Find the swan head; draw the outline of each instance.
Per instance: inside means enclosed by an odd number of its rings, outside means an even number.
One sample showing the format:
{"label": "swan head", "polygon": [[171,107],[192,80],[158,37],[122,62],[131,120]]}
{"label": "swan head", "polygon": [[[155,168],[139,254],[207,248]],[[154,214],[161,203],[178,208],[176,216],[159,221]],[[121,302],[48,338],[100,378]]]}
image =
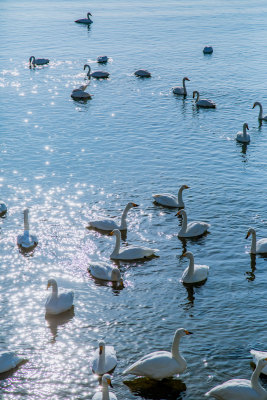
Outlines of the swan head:
{"label": "swan head", "polygon": [[256,233],[255,229],[251,228],[250,228],[247,233],[246,238],[246,239],[252,234],[256,234]]}
{"label": "swan head", "polygon": [[187,189],[191,188],[190,187],[186,185],[182,185],[181,188],[182,190]]}
{"label": "swan head", "polygon": [[123,285],[123,280],[121,276],[121,274],[119,268],[114,268],[112,271],[112,280],[117,282],[121,285]]}
{"label": "swan head", "polygon": [[104,374],[102,378],[102,385],[106,387],[109,385],[109,386],[113,388],[113,386],[111,382],[111,376],[108,374]]}
{"label": "swan head", "polygon": [[113,231],[109,233],[109,236],[114,236],[112,235],[119,236],[120,238],[121,235],[120,231],[118,229],[114,229]]}
{"label": "swan head", "polygon": [[193,334],[193,333],[183,328],[179,328],[175,333],[175,336],[180,336],[180,337]]}
{"label": "swan head", "polygon": [[174,215],[178,216],[182,216],[182,217],[187,215],[185,210],[180,210]]}
{"label": "swan head", "polygon": [[243,128],[247,128],[245,129],[249,130],[248,124],[246,123],[244,123],[243,126]]}
{"label": "swan head", "polygon": [[263,368],[263,367],[267,365],[267,358],[263,358],[258,361],[258,365]]}
{"label": "swan head", "polygon": [[252,109],[254,109],[257,105],[260,106],[261,106],[261,103],[257,102],[254,102]]}
{"label": "swan head", "polygon": [[102,353],[105,348],[105,342],[102,340],[100,340],[99,343],[99,355],[103,354]]}
{"label": "swan head", "polygon": [[28,215],[29,213],[29,209],[24,209],[23,213],[25,214],[23,215]]}
{"label": "swan head", "polygon": [[52,287],[57,286],[57,283],[55,279],[49,279],[47,283],[47,291],[52,285]]}
{"label": "swan head", "polygon": [[87,14],[87,18],[89,14],[90,17],[91,16],[93,15],[89,12]]}
{"label": "swan head", "polygon": [[191,80],[187,77],[185,77],[184,76],[183,81],[189,81]]}
{"label": "swan head", "polygon": [[186,257],[190,259],[191,258],[193,257],[193,253],[188,251],[188,252],[183,253],[182,256],[182,257]]}

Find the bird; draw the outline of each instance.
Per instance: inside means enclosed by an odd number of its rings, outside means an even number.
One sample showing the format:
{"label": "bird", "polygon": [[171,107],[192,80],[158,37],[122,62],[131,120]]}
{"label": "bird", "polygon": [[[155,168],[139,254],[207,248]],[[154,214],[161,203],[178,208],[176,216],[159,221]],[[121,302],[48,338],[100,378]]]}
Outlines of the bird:
{"label": "bird", "polygon": [[134,74],[139,77],[151,77],[151,73],[149,71],[142,69],[135,71]]}
{"label": "bird", "polygon": [[7,211],[7,207],[5,203],[3,202],[5,201],[0,200],[0,216],[3,216]]}
{"label": "bird", "polygon": [[184,189],[189,189],[190,187],[186,185],[182,185],[179,189],[178,194],[178,200],[176,196],[168,193],[158,194],[153,195],[155,202],[161,205],[166,207],[179,208],[184,208],[185,206],[182,198],[182,194]]}
{"label": "bird", "polygon": [[73,291],[68,292],[66,293],[62,293],[58,295],[58,287],[57,283],[55,279],[49,279],[47,285],[47,291],[52,285],[52,292],[53,293],[48,296],[45,304],[46,314],[55,315],[62,313],[72,308],[74,295]]}
{"label": "bird", "polygon": [[115,368],[117,364],[117,361],[116,352],[113,346],[106,346],[105,341],[100,339],[99,343],[99,347],[94,353],[91,362],[93,374],[94,373],[99,375],[103,375],[107,373],[112,372]]}
{"label": "bird", "polygon": [[194,257],[192,253],[188,251],[181,256],[186,257],[189,259],[189,265],[185,270],[182,276],[182,279],[183,283],[188,284],[202,282],[206,280],[208,276],[209,268],[209,266],[205,265],[198,265],[194,264]]}
{"label": "bird", "polygon": [[31,68],[31,66],[35,67],[37,65],[44,65],[49,63],[51,61],[48,59],[37,59],[33,56],[32,55],[29,59],[29,64]]}
{"label": "bird", "polygon": [[[253,362],[255,363],[256,367],[260,359],[265,358],[267,357],[267,351],[259,351],[251,349],[250,352],[250,353],[253,357]],[[267,375],[267,366],[266,366],[262,369],[261,373]]]}
{"label": "bird", "polygon": [[255,229],[251,228],[247,231],[246,240],[251,234],[252,236],[252,240],[250,253],[253,254],[267,254],[267,238],[263,238],[257,241],[256,240],[256,233]]}
{"label": "bird", "polygon": [[178,234],[179,237],[186,237],[184,238],[193,237],[197,237],[202,235],[207,232],[207,231],[210,227],[210,224],[201,221],[197,221],[191,222],[187,225],[187,215],[185,210],[179,210],[177,214],[175,215],[177,216],[181,215],[182,217],[182,226]]}
{"label": "bird", "polygon": [[183,86],[181,87],[176,87],[172,88],[174,94],[181,95],[182,95],[186,96],[187,94],[186,86],[185,85],[185,81],[190,81],[190,79],[186,77],[184,77],[182,83],[183,81]]}
{"label": "bird", "polygon": [[97,62],[100,63],[107,63],[108,61],[108,57],[106,56],[101,56],[97,57]]}
{"label": "bird", "polygon": [[207,108],[216,108],[216,104],[212,101],[207,99],[203,99],[199,100],[199,93],[198,91],[194,91],[193,93],[193,97],[194,99],[196,94],[196,98],[195,103],[198,107]]}
{"label": "bird", "polygon": [[139,376],[145,376],[152,379],[159,380],[170,377],[174,375],[179,374],[185,371],[187,365],[185,360],[179,352],[179,345],[181,337],[192,334],[193,333],[181,328],[176,330],[174,337],[172,345],[171,352],[165,351],[159,351],[153,352],[145,356],[140,359],[123,371],[123,374],[131,374]]}
{"label": "bird", "polygon": [[99,392],[95,393],[92,399],[93,400],[117,400],[117,399],[116,395],[112,392],[109,392],[109,390],[108,386],[111,386],[113,389],[113,386],[111,382],[111,376],[108,374],[104,374],[102,378],[102,392]]}
{"label": "bird", "polygon": [[138,204],[131,202],[129,202],[125,207],[123,212],[121,218],[120,224],[116,223],[115,219],[103,217],[99,217],[95,220],[91,221],[89,221],[89,227],[92,228],[98,229],[104,231],[111,231],[115,229],[123,230],[127,230],[127,225],[126,218],[129,210],[134,207],[138,207]]}
{"label": "bird", "polygon": [[120,251],[120,247],[121,235],[120,230],[116,229],[109,234],[110,236],[115,235],[116,237],[116,243],[113,251],[111,255],[110,256],[111,259],[126,260],[130,260],[145,259],[150,258],[157,255],[155,253],[159,250],[157,249],[153,249],[145,247],[129,246],[121,250]]}
{"label": "bird", "polygon": [[263,108],[261,103],[259,102],[254,102],[253,107],[252,106],[253,110],[255,106],[256,107],[258,105],[260,109],[258,118],[260,121],[264,120],[262,121],[267,121],[267,115],[264,115],[263,117]]}
{"label": "bird", "polygon": [[206,397],[212,397],[219,400],[267,400],[267,393],[264,388],[260,385],[259,378],[260,373],[267,364],[267,358],[259,360],[257,366],[252,375],[250,380],[244,379],[235,379],[229,380],[220,385],[215,387],[205,394]]}
{"label": "bird", "polygon": [[90,19],[90,15],[91,17],[92,15],[89,11],[87,14],[87,18],[79,19],[73,22],[89,25],[94,22]]}
{"label": "bird", "polygon": [[212,54],[213,52],[213,47],[211,46],[205,46],[203,50],[203,53],[206,54]]}
{"label": "bird", "polygon": [[84,65],[84,69],[85,71],[87,67],[88,69],[88,70],[87,74],[88,78],[93,77],[97,79],[106,78],[108,78],[110,74],[108,72],[102,71],[96,71],[92,73],[91,74],[91,69],[90,65],[86,64]]}
{"label": "bird", "polygon": [[3,373],[8,371],[14,368],[20,364],[23,360],[23,359],[19,357],[13,352],[1,352],[0,355],[0,373]]}
{"label": "bird", "polygon": [[30,234],[29,227],[29,209],[25,209],[23,212],[24,216],[24,232],[22,235],[18,235],[17,238],[17,242],[18,246],[25,250],[30,250],[34,248],[38,243],[38,240],[36,235],[34,235]]}
{"label": "bird", "polygon": [[92,95],[87,92],[85,92],[85,90],[88,85],[83,85],[78,88],[79,89],[74,89],[72,92],[71,97],[75,100],[87,100],[92,98]]}
{"label": "bird", "polygon": [[114,282],[118,282],[119,284],[123,285],[123,279],[122,279],[120,271],[118,267],[111,265],[105,262],[98,262],[96,263],[90,263],[89,270],[92,276],[98,279]]}
{"label": "bird", "polygon": [[249,131],[248,125],[249,124],[245,123],[243,125],[243,132],[239,131],[240,132],[237,132],[236,136],[236,140],[243,143],[249,143],[250,141],[250,136],[247,132],[248,129]]}

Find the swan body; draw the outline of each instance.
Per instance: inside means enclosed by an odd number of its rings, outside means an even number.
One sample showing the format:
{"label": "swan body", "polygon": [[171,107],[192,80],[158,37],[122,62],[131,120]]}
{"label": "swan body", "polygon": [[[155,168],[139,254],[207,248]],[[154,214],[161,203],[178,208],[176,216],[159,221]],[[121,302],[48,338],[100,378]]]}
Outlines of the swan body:
{"label": "swan body", "polygon": [[117,364],[117,359],[115,350],[113,346],[106,346],[104,341],[99,341],[99,349],[96,350],[93,356],[92,361],[92,369],[93,373],[100,375],[110,372],[114,370]]}
{"label": "swan body", "polygon": [[0,200],[0,216],[4,215],[7,211],[7,207],[5,203],[4,202]]}
{"label": "swan body", "polygon": [[111,382],[111,378],[110,375],[106,374],[104,374],[102,378],[102,392],[98,392],[93,396],[92,400],[117,400],[117,398],[115,394],[111,392],[109,392],[109,390],[108,386],[109,386],[113,387]]}
{"label": "swan body", "polygon": [[81,19],[76,20],[75,22],[77,23],[89,25],[94,22],[90,19],[90,15],[91,17],[92,15],[89,11],[87,14],[87,18]]}
{"label": "swan body", "polygon": [[115,247],[111,255],[110,256],[111,259],[126,260],[131,260],[144,259],[149,258],[156,255],[157,249],[153,249],[145,247],[129,246],[127,248],[120,250],[120,246],[121,236],[120,230],[116,229],[110,233],[111,236],[114,235],[116,236],[116,242]]}
{"label": "swan body", "polygon": [[212,101],[207,99],[203,99],[199,100],[199,93],[198,91],[194,91],[193,93],[193,97],[194,99],[195,95],[197,96],[196,99],[196,103],[195,103],[198,107],[207,108],[216,108],[216,104]]}
{"label": "swan body", "polygon": [[17,240],[17,245],[26,250],[28,250],[32,249],[38,244],[38,240],[36,235],[34,235],[30,234],[29,227],[29,210],[27,209],[25,209],[23,213],[24,213],[24,232],[22,235],[18,235]]}
{"label": "swan body", "polygon": [[75,100],[83,100],[90,99],[93,97],[87,92],[85,92],[85,87],[86,89],[87,85],[82,85],[84,86],[80,86],[78,89],[74,89],[72,92],[71,97]]}
{"label": "swan body", "polygon": [[189,189],[189,186],[185,185],[182,185],[179,190],[178,193],[178,198],[175,196],[171,194],[166,193],[161,194],[157,194],[153,195],[155,202],[163,206],[175,208],[179,207],[180,208],[184,208],[184,203],[182,197],[182,193],[184,189]]}
{"label": "swan body", "polygon": [[[259,360],[261,360],[263,358],[267,358],[267,351],[261,351],[253,350],[254,349],[250,350],[250,353],[253,357],[253,361],[257,367]],[[265,366],[261,371],[261,373],[267,375],[267,366]]]}
{"label": "swan body", "polygon": [[186,237],[184,238],[191,237],[197,237],[203,235],[210,228],[210,224],[201,221],[197,221],[191,222],[187,225],[187,215],[185,210],[181,210],[175,215],[181,215],[182,217],[182,226],[178,234],[179,237]]}
{"label": "swan body", "polygon": [[135,71],[135,73],[134,74],[139,77],[151,77],[151,73],[149,71],[142,69]]}
{"label": "swan body", "polygon": [[243,132],[239,131],[240,132],[237,132],[236,136],[236,140],[242,143],[249,143],[250,141],[250,136],[247,132],[248,129],[249,131],[248,125],[249,124],[245,123],[243,125]]}
{"label": "swan body", "polygon": [[154,379],[159,380],[170,377],[176,374],[179,374],[185,371],[187,365],[185,359],[180,355],[179,350],[179,344],[181,337],[192,333],[180,327],[175,333],[173,341],[172,346],[171,352],[165,351],[159,351],[153,352],[143,357],[123,371],[123,374],[131,374],[139,376],[145,376]]}
{"label": "swan body", "polygon": [[222,384],[215,387],[205,394],[206,397],[212,397],[219,400],[267,400],[267,393],[264,388],[260,385],[259,380],[259,376],[261,371],[267,364],[267,358],[259,360],[259,361],[257,366],[251,377],[251,380],[243,379],[235,379],[227,381]]}
{"label": "swan body", "polygon": [[184,77],[182,83],[183,81],[183,86],[181,87],[174,87],[173,89],[173,93],[178,95],[182,95],[186,96],[187,94],[186,86],[185,85],[185,81],[190,81],[190,79],[186,77]]}
{"label": "swan body", "polygon": [[108,61],[108,57],[106,56],[101,56],[97,57],[97,62],[100,63],[107,63]]}
{"label": "swan body", "polygon": [[48,297],[45,304],[46,314],[50,314],[55,315],[62,313],[68,310],[73,306],[73,302],[74,294],[72,291],[67,293],[62,293],[58,295],[58,286],[56,280],[52,279],[48,279],[47,289],[52,286],[52,294],[48,296]]}
{"label": "swan body", "polygon": [[0,354],[0,373],[3,373],[8,371],[16,367],[23,359],[19,358],[14,352],[3,352],[1,353]]}
{"label": "swan body", "polygon": [[116,267],[109,264],[105,262],[100,262],[96,263],[91,263],[89,267],[89,272],[90,270],[91,275],[98,279],[114,282],[119,282],[121,285],[123,282],[121,276],[120,270]]}
{"label": "swan body", "polygon": [[246,240],[251,234],[252,236],[251,250],[250,253],[253,254],[267,254],[267,238],[263,238],[257,241],[256,240],[256,231],[252,228],[250,228],[246,236]]}
{"label": "swan body", "polygon": [[127,230],[127,225],[126,218],[129,210],[134,207],[138,207],[138,205],[132,202],[129,202],[126,206],[122,214],[120,224],[119,223],[118,225],[114,219],[110,218],[99,217],[98,219],[93,221],[89,221],[89,227],[90,227],[104,231],[111,231],[115,229],[123,230]]}
{"label": "swan body", "polygon": [[29,64],[35,67],[37,65],[43,65],[48,64],[50,60],[48,59],[37,59],[33,56],[32,55],[29,59]]}
{"label": "swan body", "polygon": [[194,264],[194,257],[192,253],[191,252],[187,252],[183,254],[183,257],[187,257],[189,260],[189,265],[185,270],[182,276],[182,281],[187,284],[201,282],[205,281],[207,279],[209,270],[209,266],[205,265],[198,265]]}
{"label": "swan body", "polygon": [[260,121],[264,120],[262,121],[267,121],[267,115],[263,116],[263,108],[261,103],[260,102],[256,102],[254,103],[252,108],[254,109],[254,107],[256,107],[258,105],[260,109],[258,118]]}
{"label": "swan body", "polygon": [[203,50],[203,53],[206,54],[212,54],[213,53],[213,49],[212,46],[205,46]]}
{"label": "swan body", "polygon": [[97,79],[101,79],[108,78],[110,74],[108,72],[102,71],[96,71],[92,73],[91,72],[91,67],[87,64],[84,65],[84,71],[87,67],[88,69],[88,70],[87,74],[88,78],[93,77]]}

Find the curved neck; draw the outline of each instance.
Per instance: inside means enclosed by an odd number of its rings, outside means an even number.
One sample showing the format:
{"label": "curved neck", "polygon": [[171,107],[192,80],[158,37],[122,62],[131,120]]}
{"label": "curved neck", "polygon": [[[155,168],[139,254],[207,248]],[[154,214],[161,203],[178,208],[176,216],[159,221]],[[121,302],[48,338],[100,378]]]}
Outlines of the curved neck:
{"label": "curved neck", "polygon": [[258,105],[260,109],[258,119],[262,119],[263,112],[263,108],[261,104],[262,103],[258,103],[255,105]]}
{"label": "curved neck", "polygon": [[24,211],[24,231],[29,231],[29,223],[28,212],[26,211]]}
{"label": "curved neck", "polygon": [[183,79],[183,84],[184,94],[187,94],[187,92],[185,84],[185,79]]}
{"label": "curved neck", "polygon": [[84,69],[85,71],[87,67],[88,69],[87,76],[89,77],[90,76],[91,68],[87,63],[85,66],[84,64]]}
{"label": "curved neck", "polygon": [[172,356],[178,363],[184,365],[186,368],[186,362],[184,358],[181,355],[179,351],[179,347],[180,339],[181,337],[180,332],[177,332],[174,337],[171,350]]}
{"label": "curved neck", "polygon": [[251,252],[252,254],[256,254],[256,233],[255,231],[251,233],[252,238],[251,247]]}
{"label": "curved neck", "polygon": [[188,273],[188,277],[189,276],[193,275],[194,271],[194,258],[193,254],[188,254],[187,256],[189,259]]}
{"label": "curved neck", "polygon": [[99,354],[98,366],[98,370],[104,370],[105,364],[105,347],[104,345],[101,353],[102,354]]}
{"label": "curved neck", "polygon": [[57,297],[58,295],[58,287],[56,282],[55,282],[51,284],[52,288],[52,295],[53,297]]}
{"label": "curved neck", "polygon": [[182,225],[181,230],[186,231],[187,227],[187,215],[184,211],[182,214]]}
{"label": "curved neck", "polygon": [[121,220],[121,224],[120,228],[123,229],[127,229],[127,225],[126,220],[127,214],[131,207],[131,206],[127,204],[122,214]]}
{"label": "curved neck", "polygon": [[88,12],[87,15],[88,20],[90,20],[90,14]]}
{"label": "curved neck", "polygon": [[120,249],[120,244],[121,236],[119,232],[118,232],[114,235],[116,236],[116,240],[114,249],[111,255],[111,257],[118,254]]}
{"label": "curved neck", "polygon": [[[259,380],[259,376],[263,367],[259,362],[251,377],[251,385],[254,390],[258,393],[262,395],[267,395],[267,393],[264,388],[260,385]],[[266,398],[265,396],[264,398]]]}
{"label": "curved neck", "polygon": [[29,60],[30,64],[32,63],[33,65],[35,62],[35,57],[33,56],[31,56]]}
{"label": "curved neck", "polygon": [[102,400],[110,400],[109,393],[109,389],[107,384],[105,384],[104,386],[103,384],[102,391]]}
{"label": "curved neck", "polygon": [[199,92],[197,91],[193,92],[196,94],[196,98],[195,101],[198,102],[199,98]]}
{"label": "curved neck", "polygon": [[182,194],[184,189],[182,188],[184,187],[181,187],[178,192],[178,204],[185,204],[183,203]]}

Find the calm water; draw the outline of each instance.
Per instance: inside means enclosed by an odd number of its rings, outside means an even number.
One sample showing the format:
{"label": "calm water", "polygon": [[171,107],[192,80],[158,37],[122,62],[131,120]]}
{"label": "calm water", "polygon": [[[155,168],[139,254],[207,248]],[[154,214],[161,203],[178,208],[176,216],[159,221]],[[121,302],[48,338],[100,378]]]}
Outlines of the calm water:
{"label": "calm water", "polygon": [[[108,0],[103,3],[79,1],[2,1],[0,5],[1,25],[0,83],[1,103],[1,196],[8,206],[6,218],[1,219],[0,308],[1,321],[0,342],[3,349],[11,348],[29,361],[0,382],[2,399],[91,399],[99,384],[90,369],[90,359],[100,337],[116,347],[119,362],[114,374],[114,391],[119,399],[200,399],[207,390],[226,379],[251,376],[249,348],[266,349],[266,303],[264,293],[267,283],[267,259],[256,256],[256,265],[249,253],[250,240],[245,240],[247,229],[253,225],[261,238],[267,236],[266,204],[266,184],[267,124],[258,125],[258,109],[251,110],[254,101],[261,101],[267,111],[266,78],[266,1],[165,1],[125,2]],[[118,292],[109,285],[99,285],[90,277],[87,270],[90,260],[109,260],[115,239],[86,229],[87,222],[99,214],[119,217],[127,201],[135,201],[140,207],[129,212],[127,243],[148,245],[160,249],[160,257],[144,263],[120,263],[126,287]],[[181,183],[191,186],[183,195],[189,220],[203,220],[211,223],[210,234],[201,239],[187,242],[186,248],[194,253],[196,263],[210,265],[210,274],[204,286],[187,290],[179,280],[188,261],[180,258],[184,245],[178,238],[179,223],[174,211],[154,206],[151,194],[162,191],[176,193]],[[179,326],[195,333],[181,340],[181,351],[189,364],[177,385],[183,389],[180,395],[175,386],[160,384],[155,388],[137,381],[129,387],[122,382],[133,378],[120,376],[124,368],[150,351],[170,349],[173,335]],[[75,290],[75,311],[62,319],[46,320],[44,314],[47,279],[55,276],[60,287]],[[109,81],[92,81],[88,89],[94,98],[84,104],[70,99],[72,89],[84,83],[83,65],[87,61],[94,69],[103,69],[112,73]],[[23,209],[30,207],[31,229],[39,236],[39,246],[27,258],[17,250],[16,237],[23,229]],[[192,100],[192,92],[197,89],[205,97],[214,100],[218,106],[216,110],[196,110]],[[249,124],[252,143],[246,148],[236,143],[234,137],[245,121]],[[180,85],[183,76],[189,76],[188,96],[185,100],[172,95],[171,86]],[[49,66],[29,70],[28,59],[32,55],[51,59]],[[75,19],[84,17],[90,10],[94,21],[90,28],[72,23]],[[138,68],[146,68],[152,72],[152,79],[140,80],[131,75]],[[113,60],[101,68],[93,61],[103,53]],[[201,49],[210,42],[214,48],[213,56],[204,56]]]}

